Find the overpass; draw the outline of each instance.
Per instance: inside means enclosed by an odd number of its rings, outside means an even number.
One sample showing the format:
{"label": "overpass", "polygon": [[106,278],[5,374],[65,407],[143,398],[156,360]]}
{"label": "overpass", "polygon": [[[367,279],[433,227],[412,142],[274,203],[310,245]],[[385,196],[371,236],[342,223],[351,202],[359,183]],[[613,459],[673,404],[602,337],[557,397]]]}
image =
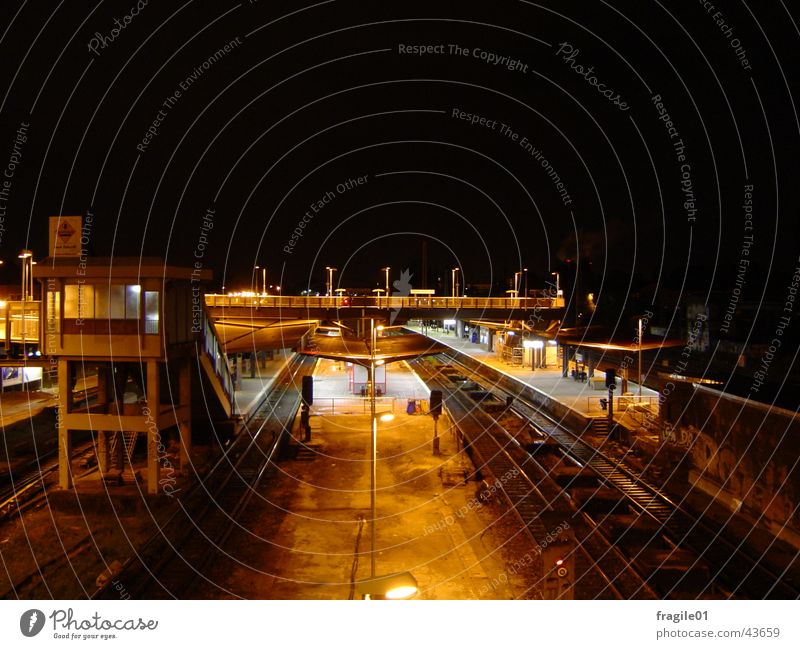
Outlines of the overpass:
{"label": "overpass", "polygon": [[378,320],[391,319],[393,323],[401,324],[410,319],[524,319],[533,314],[546,320],[560,319],[563,313],[564,298],[547,296],[540,296],[523,298],[412,296],[305,296],[235,295],[205,294],[205,302],[211,318],[269,318],[281,320],[331,320],[373,318]]}
{"label": "overpass", "polygon": [[205,311],[214,322],[222,345],[226,353],[246,353],[264,349],[295,347],[303,336],[321,322],[344,323],[357,337],[365,335],[365,322],[370,319],[390,325],[401,325],[410,320],[474,320],[505,322],[512,320],[527,320],[532,317],[539,321],[554,321],[562,318],[564,302],[563,297],[542,296],[523,298],[408,296],[274,296],[253,294],[241,295],[205,294]]}

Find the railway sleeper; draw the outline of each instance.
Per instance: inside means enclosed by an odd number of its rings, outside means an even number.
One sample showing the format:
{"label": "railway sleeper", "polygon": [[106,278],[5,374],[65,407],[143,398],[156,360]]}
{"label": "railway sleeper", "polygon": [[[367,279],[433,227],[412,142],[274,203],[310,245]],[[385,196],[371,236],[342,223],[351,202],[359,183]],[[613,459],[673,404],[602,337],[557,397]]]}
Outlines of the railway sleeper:
{"label": "railway sleeper", "polygon": [[594,470],[572,465],[562,464],[549,472],[549,474],[561,488],[567,489],[576,488],[589,488],[596,489],[600,484],[600,478]]}
{"label": "railway sleeper", "polygon": [[627,512],[627,502],[623,495],[616,489],[603,487],[597,488],[592,488],[574,487],[569,490],[571,497],[578,507],[580,509],[590,514],[607,513],[605,514]]}
{"label": "railway sleeper", "polygon": [[663,544],[663,528],[659,523],[648,517],[632,514],[613,514],[605,517],[601,525],[609,539],[615,543],[622,543],[627,546],[642,547],[651,546],[656,539]]}
{"label": "railway sleeper", "polygon": [[635,561],[650,584],[658,591],[664,593],[669,593],[669,597],[678,598],[689,593],[695,596],[706,591],[711,583],[711,576],[707,563],[698,560],[692,552],[680,549],[656,550],[643,552]]}

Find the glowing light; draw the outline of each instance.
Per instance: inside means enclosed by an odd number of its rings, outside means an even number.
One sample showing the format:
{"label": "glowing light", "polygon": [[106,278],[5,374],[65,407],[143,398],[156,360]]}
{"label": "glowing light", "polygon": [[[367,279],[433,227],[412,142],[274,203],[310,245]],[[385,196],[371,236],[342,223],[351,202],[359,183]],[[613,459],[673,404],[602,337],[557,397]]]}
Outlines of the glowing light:
{"label": "glowing light", "polygon": [[388,422],[393,420],[395,418],[393,413],[384,413],[379,417],[380,421],[384,422]]}
{"label": "glowing light", "polygon": [[418,590],[416,586],[409,585],[407,586],[403,586],[397,587],[387,591],[385,595],[386,599],[404,599],[409,597],[415,594]]}

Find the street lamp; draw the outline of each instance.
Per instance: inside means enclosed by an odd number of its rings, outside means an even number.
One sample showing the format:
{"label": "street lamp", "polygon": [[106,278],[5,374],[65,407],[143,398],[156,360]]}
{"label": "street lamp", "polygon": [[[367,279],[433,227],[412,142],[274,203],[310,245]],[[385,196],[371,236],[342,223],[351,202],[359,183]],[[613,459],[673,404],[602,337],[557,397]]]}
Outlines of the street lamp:
{"label": "street lamp", "polygon": [[454,298],[458,296],[458,290],[459,286],[458,281],[458,273],[460,272],[460,268],[456,267],[451,270],[451,279],[452,297]]}
{"label": "street lamp", "polygon": [[339,269],[332,267],[326,267],[327,274],[328,278],[327,283],[327,296],[333,296],[333,273]]}
{"label": "street lamp", "polygon": [[388,267],[381,268],[381,271],[385,272],[385,276],[386,296],[388,297],[390,293],[390,282],[389,275],[390,267],[386,266]]}
{"label": "street lamp", "polygon": [[416,580],[410,572],[399,572],[377,577],[373,576],[368,579],[362,580],[355,583],[357,596],[361,599],[405,599],[415,594],[418,590],[418,585]]}
{"label": "street lamp", "polygon": [[641,316],[638,320],[638,374],[639,374],[637,383],[638,381],[639,402],[643,401],[642,400],[642,320]]}
{"label": "street lamp", "polygon": [[375,320],[371,318],[370,373],[370,401],[371,423],[371,532],[371,576],[374,580],[376,573],[376,505],[377,451],[377,431],[376,400],[375,369],[377,364],[375,356],[377,348],[377,332],[383,330],[383,326],[375,326]]}
{"label": "street lamp", "polygon": [[255,270],[262,270],[262,294],[266,296],[267,290],[267,285],[266,280],[267,268],[256,265]]}
{"label": "street lamp", "polygon": [[522,287],[521,277],[522,278],[524,272],[525,274],[525,291],[524,296],[527,297],[527,268],[523,269],[523,270],[515,272],[514,277],[514,290],[518,296],[521,291]]}
{"label": "street lamp", "polygon": [[557,299],[560,295],[560,291],[559,284],[560,276],[558,272],[551,272],[550,274],[555,276],[556,278],[556,297]]}
{"label": "street lamp", "polygon": [[28,289],[30,284],[31,299],[32,297],[32,277],[33,253],[29,250],[22,250],[18,256],[22,261],[22,274],[21,287],[22,291],[21,300],[24,302],[28,300]]}

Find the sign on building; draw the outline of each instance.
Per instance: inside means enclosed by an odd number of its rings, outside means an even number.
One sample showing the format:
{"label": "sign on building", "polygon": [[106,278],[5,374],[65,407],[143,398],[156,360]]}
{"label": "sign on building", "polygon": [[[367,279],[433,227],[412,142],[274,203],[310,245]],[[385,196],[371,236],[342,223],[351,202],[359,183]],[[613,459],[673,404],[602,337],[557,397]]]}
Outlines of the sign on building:
{"label": "sign on building", "polygon": [[81,250],[81,244],[82,216],[51,216],[49,222],[49,252],[52,257],[76,257],[80,256]]}

